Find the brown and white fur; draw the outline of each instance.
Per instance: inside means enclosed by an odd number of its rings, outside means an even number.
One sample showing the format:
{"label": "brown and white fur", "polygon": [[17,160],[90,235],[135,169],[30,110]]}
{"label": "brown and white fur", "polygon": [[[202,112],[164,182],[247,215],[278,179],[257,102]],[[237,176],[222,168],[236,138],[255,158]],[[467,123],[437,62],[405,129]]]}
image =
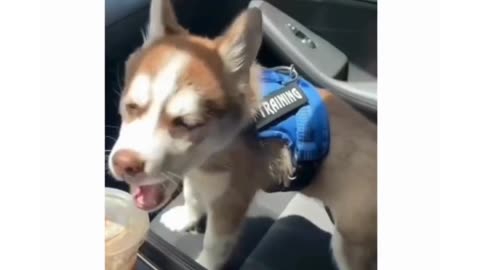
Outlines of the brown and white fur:
{"label": "brown and white fur", "polygon": [[[183,178],[185,204],[171,209],[161,217],[161,222],[173,231],[183,231],[194,225],[205,213],[208,219],[203,248],[197,261],[208,269],[220,269],[228,258],[234,244],[247,210],[256,192],[275,183],[288,183],[288,177],[292,172],[290,155],[285,145],[278,141],[259,142],[253,131],[247,128],[254,120],[260,101],[260,68],[255,62],[262,38],[262,19],[258,9],[245,10],[222,35],[213,40],[191,35],[179,25],[169,1],[152,0],[150,14],[150,21],[143,46],[134,52],[127,61],[125,83],[120,104],[122,120],[119,137],[111,151],[109,167],[114,177],[130,184],[138,207],[148,210],[160,209],[170,198],[177,183]],[[320,200],[331,209],[335,223],[335,231],[332,238],[332,253],[338,268],[357,270],[376,268],[377,228],[376,172],[377,168],[376,127],[344,102],[325,90],[318,90],[329,111],[331,130],[331,150],[311,185],[301,192]]]}

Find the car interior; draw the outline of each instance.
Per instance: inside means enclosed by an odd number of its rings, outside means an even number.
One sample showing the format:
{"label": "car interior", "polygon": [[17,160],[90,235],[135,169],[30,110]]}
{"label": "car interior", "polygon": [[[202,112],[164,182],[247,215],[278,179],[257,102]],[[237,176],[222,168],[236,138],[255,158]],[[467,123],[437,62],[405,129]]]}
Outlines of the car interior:
{"label": "car interior", "polygon": [[[293,66],[299,74],[319,87],[327,89],[345,100],[375,123],[377,118],[377,0],[371,0],[209,0],[171,0],[180,24],[192,33],[203,36],[214,37],[222,33],[226,26],[245,8],[256,7],[261,10],[263,19],[263,41],[257,61],[264,67]],[[329,244],[333,223],[326,208],[320,203],[295,192],[281,192],[273,193],[259,192],[252,205],[238,245],[225,269],[336,269],[331,259]],[[107,157],[118,135],[120,120],[118,105],[123,81],[124,63],[130,53],[142,43],[142,32],[147,25],[150,0],[105,0],[105,47],[105,148]],[[179,194],[166,208],[151,214],[151,226],[146,241],[140,250],[137,269],[204,269],[194,261],[202,246],[202,225],[198,226],[196,234],[171,232],[159,222],[159,218],[166,209],[182,203],[183,198]],[[105,186],[128,190],[126,185],[113,179],[106,170],[105,177]]]}

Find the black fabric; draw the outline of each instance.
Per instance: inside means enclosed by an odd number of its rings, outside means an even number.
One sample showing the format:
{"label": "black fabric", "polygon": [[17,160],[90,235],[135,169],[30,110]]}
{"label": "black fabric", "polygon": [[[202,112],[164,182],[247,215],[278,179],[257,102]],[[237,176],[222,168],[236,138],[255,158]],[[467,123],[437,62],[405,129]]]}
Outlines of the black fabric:
{"label": "black fabric", "polygon": [[332,260],[330,246],[331,234],[322,230],[306,219],[300,216],[289,216],[277,220],[270,228],[267,233],[262,239],[240,268],[242,270],[281,270],[304,269],[311,269],[334,270],[336,269]]}

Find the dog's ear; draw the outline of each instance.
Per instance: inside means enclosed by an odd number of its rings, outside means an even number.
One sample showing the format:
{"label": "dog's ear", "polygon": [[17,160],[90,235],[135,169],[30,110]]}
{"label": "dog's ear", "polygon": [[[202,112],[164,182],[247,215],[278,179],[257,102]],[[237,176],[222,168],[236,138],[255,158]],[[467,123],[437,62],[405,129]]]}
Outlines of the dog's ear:
{"label": "dog's ear", "polygon": [[150,5],[149,18],[149,22],[146,35],[144,38],[144,45],[148,45],[166,35],[182,34],[187,32],[184,28],[179,25],[170,0],[152,0]]}
{"label": "dog's ear", "polygon": [[262,36],[262,16],[260,10],[257,8],[249,8],[240,15],[239,15],[228,29],[225,34],[217,39],[219,53],[229,71],[233,73],[240,72],[247,72],[255,60],[256,57],[261,44]]}

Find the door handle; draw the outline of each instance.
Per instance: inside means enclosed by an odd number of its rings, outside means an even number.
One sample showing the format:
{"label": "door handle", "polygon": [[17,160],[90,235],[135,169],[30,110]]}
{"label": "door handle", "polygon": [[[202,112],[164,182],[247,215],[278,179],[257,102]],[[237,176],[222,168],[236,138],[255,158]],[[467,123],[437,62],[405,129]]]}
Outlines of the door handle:
{"label": "door handle", "polygon": [[316,47],[315,43],[305,34],[300,30],[290,23],[287,23],[287,26],[294,35],[296,38],[300,40],[300,42],[313,49],[317,48]]}

